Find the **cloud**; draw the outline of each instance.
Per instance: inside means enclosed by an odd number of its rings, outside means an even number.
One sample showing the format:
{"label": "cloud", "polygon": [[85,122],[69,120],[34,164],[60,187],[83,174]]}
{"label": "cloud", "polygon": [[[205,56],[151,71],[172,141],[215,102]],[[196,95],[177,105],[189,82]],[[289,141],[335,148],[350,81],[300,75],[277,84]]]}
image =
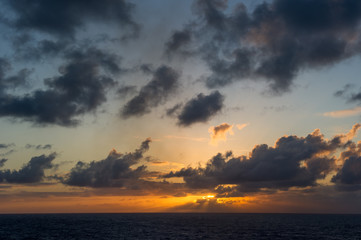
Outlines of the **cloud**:
{"label": "cloud", "polygon": [[340,110],[336,111],[328,112],[323,113],[323,116],[335,118],[342,118],[354,116],[359,115],[361,112],[361,107],[355,107],[351,109]]}
{"label": "cloud", "polygon": [[6,94],[7,89],[8,90],[13,90],[20,87],[24,87],[26,84],[29,76],[32,72],[33,71],[25,68],[19,71],[14,75],[12,75],[8,76],[7,73],[11,70],[12,66],[8,60],[4,58],[0,58],[0,97],[1,97]]}
{"label": "cloud", "polygon": [[121,116],[125,118],[133,116],[141,116],[150,112],[152,108],[156,107],[161,104],[168,99],[171,94],[175,93],[178,87],[179,83],[178,84],[179,74],[175,70],[170,67],[163,65],[156,70],[153,74],[152,80],[142,87],[138,95],[133,98],[127,102],[121,111]]}
{"label": "cloud", "polygon": [[343,89],[339,90],[334,93],[334,96],[338,97],[342,97],[345,96],[346,92],[347,94],[349,90],[354,87],[352,84],[348,84],[344,85]]}
{"label": "cloud", "polygon": [[58,154],[54,153],[49,154],[51,155],[42,155],[31,158],[32,159],[19,170],[0,170],[0,182],[4,183],[17,183],[21,184],[30,183],[36,183],[40,182],[44,179],[45,175],[45,170],[54,168],[56,166],[52,163]]}
{"label": "cloud", "polygon": [[[209,160],[205,167],[201,167],[195,168],[189,167],[173,172],[164,175],[165,178],[182,177],[188,187],[195,189],[207,189],[211,192],[216,188],[220,196],[240,196],[248,193],[281,189],[286,190],[292,187],[301,187],[316,186],[318,180],[325,179],[326,176],[336,169],[336,159],[333,155],[336,151],[347,147],[350,143],[350,139],[360,127],[357,123],[348,134],[343,134],[337,135],[330,140],[325,139],[318,129],[305,137],[289,136],[282,137],[277,140],[274,147],[263,144],[255,146],[251,153],[247,156],[243,155],[238,157],[233,156],[232,152],[228,152],[224,155],[219,153]],[[231,185],[233,186],[222,187],[222,185]]]}
{"label": "cloud", "polygon": [[207,140],[207,138],[198,137],[194,137],[180,136],[170,135],[166,135],[168,136],[163,136],[167,139],[176,139],[187,140],[199,142],[206,142]]}
{"label": "cloud", "polygon": [[139,162],[143,157],[143,155],[149,148],[150,139],[146,139],[141,145],[140,147],[133,152],[122,154],[112,150],[105,159],[98,161],[93,161],[89,163],[85,163],[80,161],[72,168],[70,172],[63,181],[64,184],[73,186],[100,188],[113,187],[123,187],[127,181],[136,181],[147,173],[146,166],[142,165],[134,169],[131,167]]}
{"label": "cloud", "polygon": [[9,159],[2,158],[1,160],[0,158],[0,168],[4,166],[5,162]]}
{"label": "cloud", "polygon": [[228,8],[227,1],[219,0],[196,0],[192,7],[196,18],[180,30],[174,32],[171,36],[165,47],[166,54],[189,52],[200,56],[206,63],[211,73],[206,79],[206,86],[213,88],[224,86],[240,80],[255,80],[262,79],[267,82],[272,91],[279,94],[290,90],[295,78],[301,70],[306,70],[329,66],[359,54],[360,36],[359,24],[361,17],[361,3],[356,0],[342,0],[338,1],[318,0],[307,1],[301,0],[292,1],[284,0],[274,0],[256,5],[252,11],[247,10],[246,6],[241,3],[235,5],[233,9]]}
{"label": "cloud", "polygon": [[10,155],[11,154],[17,151],[13,149],[10,149],[16,146],[15,145],[14,143],[9,143],[11,144],[0,144],[0,151],[2,150],[6,150],[5,152],[1,153],[0,154],[1,157]]}
{"label": "cloud", "polygon": [[119,88],[118,88],[116,93],[119,98],[123,99],[129,96],[130,95],[132,95],[136,93],[136,86],[123,86]]}
{"label": "cloud", "polygon": [[13,143],[9,144],[0,144],[0,149],[7,149],[11,147],[14,147],[16,145]]}
{"label": "cloud", "polygon": [[[117,74],[121,71],[118,62],[119,60],[116,55],[111,54],[92,48],[84,50],[76,50],[66,53],[68,62],[59,69],[60,75],[52,78],[45,79],[44,82],[47,88],[36,90],[23,96],[19,96],[8,94],[0,95],[0,117],[11,117],[32,122],[39,125],[48,125],[75,126],[81,122],[77,117],[96,110],[106,99],[106,91],[117,83],[108,75],[113,74]],[[104,73],[108,70],[109,74]]]}
{"label": "cloud", "polygon": [[32,148],[38,150],[44,150],[51,149],[52,147],[52,145],[51,144],[39,145],[26,144],[25,148],[30,149]]}
{"label": "cloud", "polygon": [[172,107],[168,109],[166,109],[166,115],[170,117],[173,117],[179,115],[179,111],[180,111],[183,105],[182,103],[179,103],[177,104]]}
{"label": "cloud", "polygon": [[182,46],[186,45],[191,42],[191,32],[186,29],[182,31],[175,31],[172,35],[170,39],[166,44],[166,53],[168,54],[179,50]]}
{"label": "cloud", "polygon": [[350,143],[347,150],[342,152],[340,156],[340,160],[343,164],[339,168],[336,174],[332,177],[332,182],[336,184],[336,189],[343,191],[355,191],[361,189],[361,140],[357,144],[353,143]]}
{"label": "cloud", "polygon": [[232,132],[233,125],[229,125],[228,123],[222,123],[221,125],[215,126],[210,127],[208,131],[210,134],[211,141],[210,139],[210,144],[215,145],[217,145],[220,140],[226,141],[227,137],[227,133],[229,133],[231,135],[235,134]]}
{"label": "cloud", "polygon": [[129,27],[133,30],[139,28],[133,20],[131,15],[134,5],[124,0],[108,0],[100,2],[96,0],[85,1],[79,0],[68,0],[64,1],[60,0],[55,0],[51,2],[44,0],[36,0],[29,2],[25,0],[16,1],[6,0],[4,2],[9,8],[15,12],[14,19],[9,20],[11,26],[15,27],[19,30],[36,30],[45,33],[53,34],[57,36],[68,37],[73,37],[75,33],[78,29],[82,28],[89,22],[113,23],[113,24],[124,27]]}
{"label": "cloud", "polygon": [[219,113],[223,106],[224,97],[219,91],[215,91],[208,95],[205,95],[201,93],[194,98],[188,101],[183,108],[178,116],[178,125],[183,126],[189,126],[195,123],[200,122],[207,122],[210,118]]}
{"label": "cloud", "polygon": [[12,45],[14,52],[14,56],[16,60],[29,61],[38,61],[40,60],[44,61],[48,58],[53,58],[59,55],[61,55],[70,48],[72,42],[67,40],[61,39],[53,40],[47,39],[37,40],[31,35],[27,33],[23,33],[12,37]]}
{"label": "cloud", "polygon": [[238,130],[242,130],[243,129],[249,125],[249,123],[246,123],[242,124],[236,124],[236,126]]}
{"label": "cloud", "polygon": [[10,149],[12,150],[7,151],[4,153],[0,153],[0,156],[7,156],[17,151],[13,149]]}

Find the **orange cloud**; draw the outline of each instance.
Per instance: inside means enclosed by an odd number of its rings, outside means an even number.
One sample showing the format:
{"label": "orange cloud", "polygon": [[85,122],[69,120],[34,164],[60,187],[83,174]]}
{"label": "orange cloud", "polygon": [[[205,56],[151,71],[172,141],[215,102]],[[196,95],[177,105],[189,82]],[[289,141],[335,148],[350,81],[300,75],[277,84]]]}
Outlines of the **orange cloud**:
{"label": "orange cloud", "polygon": [[168,136],[164,136],[164,138],[169,139],[174,139],[187,140],[199,142],[204,142],[208,139],[200,137],[199,138],[193,137],[180,136],[170,135],[166,135]]}
{"label": "orange cloud", "polygon": [[356,108],[342,110],[336,111],[334,111],[323,113],[323,116],[335,118],[341,118],[353,116],[361,114],[361,107],[354,107]]}
{"label": "orange cloud", "polygon": [[[231,135],[235,134],[234,133],[232,130],[234,125],[231,125],[227,123],[222,123],[221,125],[215,126],[210,127],[208,131],[210,134],[210,139],[211,137],[210,144],[213,145],[217,145],[219,140],[226,141],[227,139],[227,133],[229,133]],[[238,130],[241,130],[250,124],[246,123],[243,123],[245,124],[236,124],[236,126]]]}
{"label": "orange cloud", "polygon": [[210,133],[211,141],[210,139],[210,144],[215,145],[217,145],[219,140],[226,141],[227,137],[227,133],[229,133],[231,135],[235,134],[232,132],[233,125],[229,125],[228,123],[223,123],[219,125],[218,126],[210,127],[208,131]]}
{"label": "orange cloud", "polygon": [[239,129],[237,130],[241,130],[249,125],[249,123],[246,123],[242,124],[236,124],[236,127]]}

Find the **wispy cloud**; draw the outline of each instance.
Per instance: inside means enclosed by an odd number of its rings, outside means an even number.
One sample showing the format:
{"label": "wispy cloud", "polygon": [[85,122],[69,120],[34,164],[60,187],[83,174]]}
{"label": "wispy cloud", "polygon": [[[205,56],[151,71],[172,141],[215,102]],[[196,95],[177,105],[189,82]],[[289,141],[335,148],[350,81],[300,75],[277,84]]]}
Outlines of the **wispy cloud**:
{"label": "wispy cloud", "polygon": [[166,135],[168,136],[164,136],[164,138],[169,139],[176,139],[187,140],[199,142],[206,142],[207,140],[207,138],[198,137],[200,138],[194,137],[181,136],[171,135]]}
{"label": "wispy cloud", "polygon": [[326,112],[321,115],[328,117],[336,118],[340,118],[349,117],[361,114],[361,107],[353,107],[355,108],[342,110],[327,112]]}
{"label": "wispy cloud", "polygon": [[242,124],[236,124],[236,126],[238,130],[242,130],[243,129],[249,125],[249,123],[246,123]]}

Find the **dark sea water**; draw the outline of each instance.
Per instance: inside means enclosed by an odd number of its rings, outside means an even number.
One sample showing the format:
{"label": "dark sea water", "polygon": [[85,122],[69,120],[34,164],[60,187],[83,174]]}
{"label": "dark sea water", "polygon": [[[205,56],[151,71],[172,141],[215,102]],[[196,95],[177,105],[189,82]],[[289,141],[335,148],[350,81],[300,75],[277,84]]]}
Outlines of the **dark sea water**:
{"label": "dark sea water", "polygon": [[39,214],[17,215],[0,215],[0,239],[95,239],[350,239],[361,239],[361,215],[337,215],[293,214],[197,214],[170,214]]}

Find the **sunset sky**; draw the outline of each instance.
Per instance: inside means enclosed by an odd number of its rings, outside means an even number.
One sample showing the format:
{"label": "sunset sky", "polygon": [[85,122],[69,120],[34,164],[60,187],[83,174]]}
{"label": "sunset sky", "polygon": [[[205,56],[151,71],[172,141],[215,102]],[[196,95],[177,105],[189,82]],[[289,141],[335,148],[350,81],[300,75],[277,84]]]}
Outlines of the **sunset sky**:
{"label": "sunset sky", "polygon": [[1,53],[0,58],[0,213],[111,212],[259,212],[316,213],[361,213],[361,138],[358,134],[361,111],[361,0],[145,0],[30,0],[0,0]]}

